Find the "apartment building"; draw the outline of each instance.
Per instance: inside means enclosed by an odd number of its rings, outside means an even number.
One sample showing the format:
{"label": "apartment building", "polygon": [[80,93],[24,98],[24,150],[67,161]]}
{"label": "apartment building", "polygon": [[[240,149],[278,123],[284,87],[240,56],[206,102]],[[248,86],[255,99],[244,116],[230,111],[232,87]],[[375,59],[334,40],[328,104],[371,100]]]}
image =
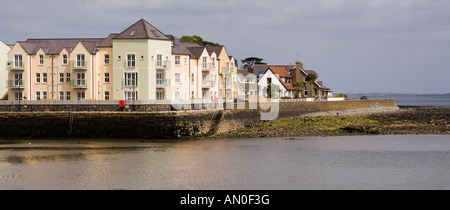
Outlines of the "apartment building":
{"label": "apartment building", "polygon": [[5,72],[5,70],[7,66],[8,60],[8,53],[11,49],[8,45],[1,41],[0,42],[0,100],[8,98],[7,97],[7,92],[8,92],[6,79],[8,75],[6,70]]}

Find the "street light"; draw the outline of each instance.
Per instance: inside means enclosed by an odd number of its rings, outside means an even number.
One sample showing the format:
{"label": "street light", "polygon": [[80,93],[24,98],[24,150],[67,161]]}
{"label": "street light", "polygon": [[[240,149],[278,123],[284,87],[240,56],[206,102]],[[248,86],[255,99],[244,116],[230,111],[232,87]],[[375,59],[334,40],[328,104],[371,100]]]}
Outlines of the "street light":
{"label": "street light", "polygon": [[20,114],[21,110],[21,105],[20,107],[21,104],[20,103],[22,98],[21,95],[21,86],[22,80],[20,77],[18,81],[19,90],[18,94],[19,100],[19,106],[18,111]]}

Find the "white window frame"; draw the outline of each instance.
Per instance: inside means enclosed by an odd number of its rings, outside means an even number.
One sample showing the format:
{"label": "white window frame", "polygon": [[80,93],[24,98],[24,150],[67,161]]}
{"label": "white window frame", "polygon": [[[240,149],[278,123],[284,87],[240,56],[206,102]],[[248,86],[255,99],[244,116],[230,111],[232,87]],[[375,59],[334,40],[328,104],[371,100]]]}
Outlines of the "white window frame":
{"label": "white window frame", "polygon": [[23,68],[23,58],[22,54],[15,54],[14,57],[14,68]]}
{"label": "white window frame", "polygon": [[181,56],[175,56],[175,65],[179,66],[180,64],[181,66],[181,60],[180,62]]}
{"label": "white window frame", "polygon": [[174,96],[175,96],[175,100],[179,100],[180,98],[180,91],[175,91]]}
{"label": "white window frame", "polygon": [[104,76],[104,83],[110,83],[110,74],[109,73],[105,73]]}
{"label": "white window frame", "polygon": [[39,57],[39,65],[44,65],[44,55],[40,54]]}
{"label": "white window frame", "polygon": [[42,91],[42,98],[44,99],[48,99],[48,92],[46,91]]}
{"label": "white window frame", "polygon": [[136,87],[138,84],[138,73],[134,72],[130,73],[124,73],[124,78],[125,80],[124,85],[127,87],[134,87],[132,86]]}
{"label": "white window frame", "polygon": [[164,78],[165,74],[163,73],[157,72],[156,75],[156,85],[159,86],[164,86],[165,76]]}
{"label": "white window frame", "polygon": [[86,74],[84,73],[77,73],[76,86],[86,86]]}
{"label": "white window frame", "polygon": [[40,73],[36,73],[36,83],[40,83],[41,80]]}
{"label": "white window frame", "polygon": [[110,100],[110,92],[108,91],[104,91],[104,100]]}
{"label": "white window frame", "polygon": [[77,92],[77,100],[82,100],[86,99],[85,92],[79,91],[81,92]]}
{"label": "white window frame", "polygon": [[65,99],[64,95],[64,91],[59,91],[59,100],[62,101]]}
{"label": "white window frame", "polygon": [[66,83],[70,83],[71,77],[71,73],[66,73]]}
{"label": "white window frame", "polygon": [[71,100],[71,92],[70,91],[66,91],[66,100]]}
{"label": "white window frame", "polygon": [[41,100],[41,93],[38,91],[36,91],[36,100]]}
{"label": "white window frame", "polygon": [[14,96],[15,94],[15,100],[18,101],[23,99],[23,93],[20,91],[16,92],[15,92]]}
{"label": "white window frame", "polygon": [[164,91],[157,91],[156,94],[156,100],[164,100],[165,96]]}
{"label": "white window frame", "polygon": [[181,74],[180,73],[176,73],[175,76],[175,83],[181,83]]}
{"label": "white window frame", "polygon": [[162,68],[163,66],[163,62],[162,57],[163,59],[163,54],[157,54],[157,62],[156,60],[157,64],[156,62],[158,68]]}
{"label": "white window frame", "polygon": [[76,54],[76,62],[75,66],[78,67],[84,67],[88,66],[86,64],[86,58],[85,54]]}
{"label": "white window frame", "polygon": [[129,53],[131,54],[127,54],[126,57],[127,58],[126,61],[126,67],[129,68],[135,68],[136,66],[136,54]]}
{"label": "white window frame", "polygon": [[47,73],[42,73],[42,83],[47,83],[48,82]]}
{"label": "white window frame", "polygon": [[60,73],[59,76],[59,83],[64,83],[64,73]]}
{"label": "white window frame", "polygon": [[110,55],[109,54],[105,54],[104,56],[105,58],[104,59],[105,65],[110,65]]}
{"label": "white window frame", "polygon": [[203,58],[202,56],[202,67],[203,69],[207,69],[208,65],[207,66],[207,61],[208,57],[204,56]]}
{"label": "white window frame", "polygon": [[67,54],[63,54],[62,57],[62,65],[67,65],[68,63],[68,55]]}
{"label": "white window frame", "polygon": [[124,92],[125,98],[125,100],[132,101],[138,100],[138,91],[126,91]]}

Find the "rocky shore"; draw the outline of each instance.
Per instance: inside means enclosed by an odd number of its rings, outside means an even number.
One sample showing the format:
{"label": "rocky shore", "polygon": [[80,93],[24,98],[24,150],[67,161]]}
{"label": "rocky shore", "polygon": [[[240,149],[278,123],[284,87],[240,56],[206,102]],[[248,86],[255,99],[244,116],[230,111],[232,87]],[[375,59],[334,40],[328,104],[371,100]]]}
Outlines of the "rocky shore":
{"label": "rocky shore", "polygon": [[250,138],[273,137],[317,136],[334,136],[357,135],[411,135],[434,134],[450,135],[450,108],[446,107],[400,107],[400,109],[395,111],[379,112],[362,111],[356,112],[338,113],[333,113],[329,112],[310,115],[305,115],[300,117],[279,119],[275,121],[266,122],[255,126],[220,134],[213,135],[212,138]]}

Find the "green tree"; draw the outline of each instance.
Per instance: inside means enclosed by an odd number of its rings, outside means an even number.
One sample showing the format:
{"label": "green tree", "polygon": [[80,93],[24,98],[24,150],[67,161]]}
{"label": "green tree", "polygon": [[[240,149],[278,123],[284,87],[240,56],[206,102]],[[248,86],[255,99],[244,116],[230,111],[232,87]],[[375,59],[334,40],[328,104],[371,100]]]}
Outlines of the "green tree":
{"label": "green tree", "polygon": [[300,98],[300,90],[304,88],[305,87],[305,83],[303,82],[295,82],[292,84],[293,86],[297,92],[296,93],[295,98]]}
{"label": "green tree", "polygon": [[202,46],[218,46],[221,44],[215,43],[208,41],[202,40],[204,39],[197,35],[192,35],[194,36],[183,36],[179,39],[181,43],[182,42],[186,42],[197,43]]}
{"label": "green tree", "polygon": [[253,68],[255,64],[267,64],[262,62],[264,60],[261,58],[253,57],[249,57],[243,60],[241,60],[242,64],[243,64],[242,68],[248,70],[249,68]]}
{"label": "green tree", "polygon": [[307,75],[305,79],[309,84],[310,89],[309,89],[308,93],[311,97],[313,94],[313,90],[312,85],[313,87],[313,82],[314,82],[318,79],[318,75],[316,74],[311,73]]}
{"label": "green tree", "polygon": [[273,96],[273,94],[280,93],[280,87],[278,85],[272,84],[268,84],[263,90],[267,97],[268,98],[272,98]]}

